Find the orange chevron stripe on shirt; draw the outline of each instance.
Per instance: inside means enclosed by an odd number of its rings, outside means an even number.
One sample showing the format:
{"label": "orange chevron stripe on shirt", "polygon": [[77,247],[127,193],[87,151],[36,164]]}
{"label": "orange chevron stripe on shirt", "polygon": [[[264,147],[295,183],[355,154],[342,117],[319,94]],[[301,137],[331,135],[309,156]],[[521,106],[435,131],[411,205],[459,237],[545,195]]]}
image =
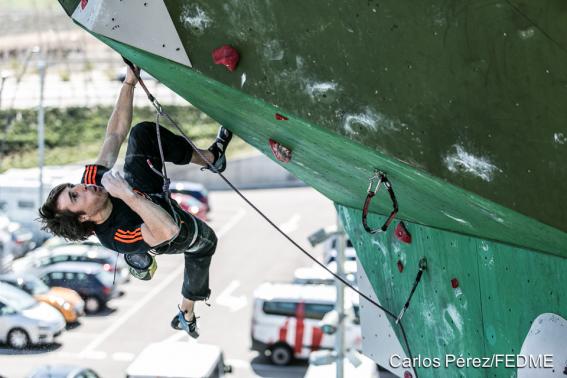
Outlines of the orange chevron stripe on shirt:
{"label": "orange chevron stripe on shirt", "polygon": [[85,170],[83,177],[83,183],[87,184],[89,174],[91,167],[86,165]]}
{"label": "orange chevron stripe on shirt", "polygon": [[119,228],[115,234],[114,239],[115,240],[124,243],[133,243],[138,241],[143,240],[143,238],[141,232],[141,228],[138,228],[133,231],[125,231],[120,229]]}
{"label": "orange chevron stripe on shirt", "polygon": [[90,165],[86,167],[86,168],[84,176],[84,183],[88,185],[92,185],[96,184],[96,178],[97,166],[95,165]]}
{"label": "orange chevron stripe on shirt", "polygon": [[96,184],[96,180],[97,166],[95,165],[92,170],[91,172],[90,183],[91,184]]}

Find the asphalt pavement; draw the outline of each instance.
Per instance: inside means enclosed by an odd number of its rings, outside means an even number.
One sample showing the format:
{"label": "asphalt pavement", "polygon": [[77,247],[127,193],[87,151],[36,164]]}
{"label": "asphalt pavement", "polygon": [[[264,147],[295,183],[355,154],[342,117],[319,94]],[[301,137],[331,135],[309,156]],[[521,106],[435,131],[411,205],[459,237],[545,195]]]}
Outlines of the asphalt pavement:
{"label": "asphalt pavement", "polygon": [[[219,244],[211,266],[211,307],[200,304],[196,307],[201,334],[198,342],[218,345],[222,348],[227,363],[233,366],[234,372],[230,377],[302,377],[308,367],[304,361],[288,367],[275,367],[256,352],[250,351],[250,328],[252,305],[252,293],[257,286],[266,281],[290,281],[297,267],[313,265],[311,261],[292,245],[233,193],[227,192],[210,192],[210,223],[219,237]],[[64,332],[54,345],[23,351],[14,351],[0,344],[0,376],[13,378],[24,377],[35,368],[48,363],[64,363],[90,367],[103,377],[124,377],[126,368],[140,351],[150,343],[171,340],[191,342],[184,332],[172,330],[168,324],[177,311],[182,280],[183,264],[182,256],[158,256],[158,270],[152,282],[133,279],[122,287],[125,295],[110,302],[108,309],[97,315],[83,317],[79,325]],[[243,192],[280,227],[308,250],[313,250],[307,241],[307,236],[318,229],[336,223],[334,205],[326,198],[309,187],[288,189],[252,190]],[[321,257],[321,250],[314,250],[315,255]]]}

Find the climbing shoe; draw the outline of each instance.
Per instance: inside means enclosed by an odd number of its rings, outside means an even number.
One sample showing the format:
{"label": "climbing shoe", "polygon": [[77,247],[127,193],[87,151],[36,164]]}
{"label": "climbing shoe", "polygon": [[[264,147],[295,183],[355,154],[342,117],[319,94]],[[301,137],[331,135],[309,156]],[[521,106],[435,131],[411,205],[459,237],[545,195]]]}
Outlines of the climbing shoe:
{"label": "climbing shoe", "polygon": [[[229,143],[232,138],[232,132],[224,127],[220,127],[215,141],[208,149],[214,156],[214,160],[212,164],[218,173],[223,172],[226,168],[226,160],[225,153]],[[214,171],[210,166],[204,168],[209,170]]]}
{"label": "climbing shoe", "polygon": [[194,313],[190,321],[185,320],[185,314],[183,311],[179,311],[179,313],[172,319],[171,324],[171,328],[178,330],[183,330],[188,333],[191,337],[195,339],[199,337],[199,331],[197,325],[197,318]]}

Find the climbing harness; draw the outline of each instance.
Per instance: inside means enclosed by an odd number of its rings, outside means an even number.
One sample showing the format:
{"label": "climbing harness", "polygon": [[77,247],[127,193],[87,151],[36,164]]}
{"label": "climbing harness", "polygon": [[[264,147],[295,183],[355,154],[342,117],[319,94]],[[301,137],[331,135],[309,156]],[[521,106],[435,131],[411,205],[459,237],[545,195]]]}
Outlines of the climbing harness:
{"label": "climbing harness", "polygon": [[[347,280],[331,270],[312,255],[301,246],[278,226],[243,194],[211,163],[205,157],[179,126],[163,108],[154,96],[149,91],[143,83],[138,71],[133,64],[125,58],[123,58],[126,64],[132,69],[148,98],[156,110],[158,122],[160,116],[165,117],[180,133],[202,160],[206,162],[210,170],[218,174],[227,185],[246,203],[287,240],[316,264],[325,270],[335,278],[356,293],[362,298],[381,310],[387,315],[396,320],[397,318],[395,314],[362,292]],[[378,183],[376,189],[371,193],[369,186],[369,194],[365,203],[365,210],[363,213],[363,221],[366,229],[368,230],[365,219],[368,211],[368,206],[372,197],[376,194],[382,181],[390,194],[394,206],[394,210],[382,228],[386,230],[396,214],[398,210],[397,202],[391,185],[383,172],[376,170],[375,174],[370,180],[370,186],[372,186],[373,181],[378,179]],[[400,318],[400,322],[396,322],[400,329],[409,357],[413,358],[409,343],[407,339],[406,333]],[[163,153],[161,143],[159,143],[160,152],[163,162]],[[418,378],[416,370],[412,367],[415,377]],[[164,180],[167,178],[165,170],[164,173]],[[165,162],[161,165],[165,166]],[[372,232],[368,231],[374,233],[379,231]]]}
{"label": "climbing harness", "polygon": [[[398,211],[398,204],[391,184],[384,173],[376,169],[373,176],[369,177],[369,184],[367,192],[367,196],[363,207],[362,222],[365,230],[371,234],[385,232],[396,215]],[[380,228],[373,229],[368,226],[367,221],[367,217],[370,203],[379,190],[382,182],[388,191],[393,207],[393,209],[386,221]],[[374,182],[376,186],[372,189]]]}
{"label": "climbing harness", "polygon": [[395,323],[398,324],[401,320],[410,304],[410,301],[422,277],[423,273],[427,268],[427,261],[425,257],[424,257],[420,260],[419,265],[419,270],[417,274],[416,278],[408,298],[404,306],[397,317]]}

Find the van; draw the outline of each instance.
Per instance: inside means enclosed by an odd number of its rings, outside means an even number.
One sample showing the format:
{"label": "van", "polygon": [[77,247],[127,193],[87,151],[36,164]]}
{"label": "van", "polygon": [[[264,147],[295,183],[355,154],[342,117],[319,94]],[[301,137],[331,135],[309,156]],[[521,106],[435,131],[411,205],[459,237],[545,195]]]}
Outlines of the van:
{"label": "van", "polygon": [[232,372],[232,368],[224,363],[224,358],[220,347],[213,345],[199,343],[195,341],[187,342],[161,342],[148,345],[135,359],[126,370],[126,378],[135,378],[165,377],[174,378],[211,378],[224,377],[226,373]]}
{"label": "van", "polygon": [[[324,334],[318,324],[323,319],[324,315],[334,309],[336,300],[336,287],[327,285],[302,285],[290,283],[264,283],[255,290],[251,330],[252,349],[264,354],[276,365],[288,365],[294,358],[301,359],[308,359],[310,352],[323,349],[334,349],[335,336]],[[345,320],[345,344],[347,348],[361,349],[361,332],[359,323],[355,320],[352,295],[346,290],[345,295],[345,312],[353,314]]]}

